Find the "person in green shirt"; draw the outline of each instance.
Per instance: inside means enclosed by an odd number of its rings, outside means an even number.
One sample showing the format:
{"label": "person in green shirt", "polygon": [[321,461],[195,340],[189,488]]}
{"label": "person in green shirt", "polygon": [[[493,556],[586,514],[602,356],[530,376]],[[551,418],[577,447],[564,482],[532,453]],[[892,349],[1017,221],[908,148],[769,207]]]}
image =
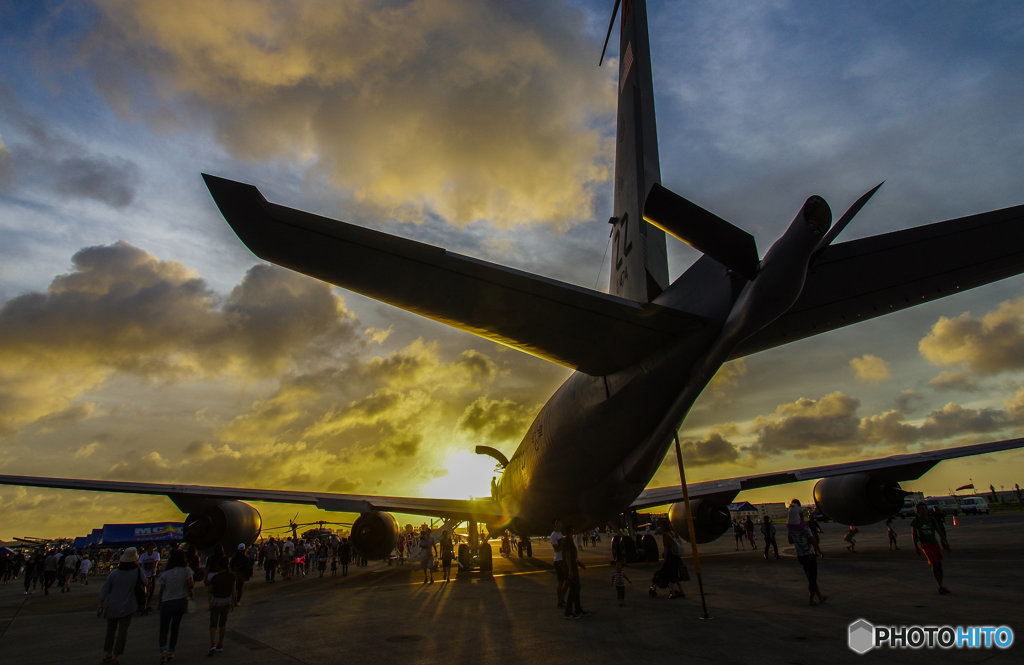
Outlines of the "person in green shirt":
{"label": "person in green shirt", "polygon": [[932,569],[933,575],[937,583],[939,593],[944,595],[951,593],[943,584],[943,548],[949,549],[944,531],[933,517],[929,514],[925,502],[918,502],[916,506],[917,516],[911,522],[913,540],[916,554],[923,553]]}

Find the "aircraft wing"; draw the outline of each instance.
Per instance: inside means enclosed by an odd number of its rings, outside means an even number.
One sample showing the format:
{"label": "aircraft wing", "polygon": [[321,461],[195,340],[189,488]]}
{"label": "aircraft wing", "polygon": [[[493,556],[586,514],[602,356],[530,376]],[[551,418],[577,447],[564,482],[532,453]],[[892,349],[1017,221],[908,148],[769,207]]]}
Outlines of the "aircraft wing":
{"label": "aircraft wing", "polygon": [[1024,209],[1023,205],[827,246],[812,259],[803,292],[786,314],[737,345],[730,358],[736,358],[982,285],[1024,272]]}
{"label": "aircraft wing", "polygon": [[327,511],[355,513],[377,510],[435,517],[485,520],[502,516],[497,504],[489,498],[468,500],[373,496],[304,491],[270,490],[208,486],[40,477],[12,475],[0,475],[0,485],[8,485],[168,496],[183,512],[189,512],[212,501],[237,500],[312,505]]}
{"label": "aircraft wing", "polygon": [[[789,471],[708,481],[688,484],[690,499],[713,496],[729,501],[741,491],[802,481],[865,472],[893,482],[915,480],[943,460],[1020,448],[1024,447],[1024,437],[1006,440],[865,460],[798,469]],[[630,506],[634,509],[641,509],[683,501],[682,488],[678,485],[644,490]]]}
{"label": "aircraft wing", "polygon": [[702,318],[658,305],[640,303],[452,253],[439,248],[267,202],[255,186],[204,174],[204,179],[222,213],[244,244],[260,258],[591,375],[604,375],[633,364],[658,347],[704,325]]}

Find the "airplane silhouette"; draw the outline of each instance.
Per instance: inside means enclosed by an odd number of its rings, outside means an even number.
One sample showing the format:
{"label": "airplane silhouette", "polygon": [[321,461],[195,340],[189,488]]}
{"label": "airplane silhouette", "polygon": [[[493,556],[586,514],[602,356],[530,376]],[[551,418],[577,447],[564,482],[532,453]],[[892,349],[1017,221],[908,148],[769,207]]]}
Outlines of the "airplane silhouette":
{"label": "airplane silhouette", "polygon": [[[785,232],[762,256],[752,235],[661,186],[645,0],[628,0],[622,5],[610,284],[607,294],[452,253],[446,250],[268,202],[254,186],[203,174],[215,202],[240,239],[260,258],[576,370],[544,405],[511,458],[485,448],[504,468],[488,499],[459,500],[0,475],[0,484],[166,495],[187,515],[186,539],[201,546],[252,541],[260,532],[260,515],[244,501],[285,502],[360,514],[352,529],[352,543],[371,559],[386,556],[395,546],[399,530],[392,512],[468,521],[474,543],[476,522],[526,535],[547,533],[555,517],[582,530],[637,509],[670,504],[669,517],[679,526],[686,517],[681,486],[645,489],[662,462],[691,406],[724,362],[1015,275],[1024,271],[1024,205],[840,243],[835,239],[878,188],[868,190],[833,224],[830,206],[819,196],[808,197]],[[902,507],[901,481],[916,479],[941,460],[1023,447],[1024,438],[691,484],[688,488],[698,543],[717,538],[730,526],[726,506],[741,491],[814,478],[817,507],[839,522],[861,525],[884,519]],[[665,233],[693,245],[704,255],[674,281],[669,281]]]}

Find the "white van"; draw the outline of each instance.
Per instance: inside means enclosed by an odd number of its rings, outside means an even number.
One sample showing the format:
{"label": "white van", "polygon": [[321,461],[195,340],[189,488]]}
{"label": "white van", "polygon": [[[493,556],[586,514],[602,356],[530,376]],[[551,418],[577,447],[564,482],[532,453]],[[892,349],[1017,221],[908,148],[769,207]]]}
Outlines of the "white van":
{"label": "white van", "polygon": [[989,514],[990,512],[986,499],[982,497],[974,496],[961,499],[960,507],[964,514]]}

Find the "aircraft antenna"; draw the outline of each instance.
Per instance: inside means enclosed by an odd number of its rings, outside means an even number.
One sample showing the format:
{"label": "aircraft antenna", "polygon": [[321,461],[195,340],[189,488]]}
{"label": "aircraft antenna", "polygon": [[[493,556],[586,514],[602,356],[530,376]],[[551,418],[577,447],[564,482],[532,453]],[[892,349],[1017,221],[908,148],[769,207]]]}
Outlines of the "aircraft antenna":
{"label": "aircraft antenna", "polygon": [[608,253],[611,247],[613,234],[610,231],[609,236],[599,268],[594,284],[594,289],[597,290],[599,282],[603,273],[603,269],[606,264]]}
{"label": "aircraft antenna", "polygon": [[618,10],[620,4],[620,0],[615,0],[614,6],[609,25],[599,61],[599,68],[603,62],[603,57],[606,51],[610,36]]}

